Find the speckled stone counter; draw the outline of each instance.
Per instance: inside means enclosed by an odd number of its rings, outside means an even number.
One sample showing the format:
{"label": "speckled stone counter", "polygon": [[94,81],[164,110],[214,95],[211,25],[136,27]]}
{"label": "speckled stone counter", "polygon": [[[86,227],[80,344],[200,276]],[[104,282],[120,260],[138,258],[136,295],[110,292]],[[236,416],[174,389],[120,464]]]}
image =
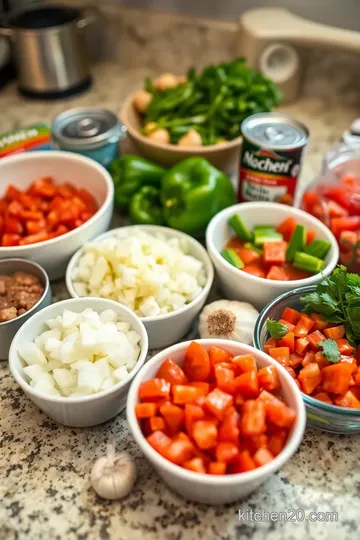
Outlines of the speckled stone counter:
{"label": "speckled stone counter", "polygon": [[[185,501],[169,490],[142,456],[129,434],[124,413],[103,425],[89,429],[71,429],[54,424],[27,399],[13,381],[6,363],[1,363],[0,369],[0,540],[108,540],[163,540],[202,539],[231,540],[240,539],[263,540],[354,540],[360,538],[360,468],[359,464],[360,436],[337,436],[308,430],[298,452],[289,463],[246,500],[220,507],[209,507]],[[341,62],[336,66],[320,56],[312,64],[305,86],[305,95],[295,104],[281,108],[309,125],[312,136],[303,170],[302,182],[309,182],[319,169],[323,153],[338,140],[342,132],[359,112],[359,94],[354,88],[356,61],[345,69]],[[60,102],[28,102],[18,96],[14,84],[0,92],[1,132],[40,120],[49,121],[56,113],[73,106],[100,105],[118,111],[125,96],[141,85],[144,75],[153,75],[161,63],[158,57],[156,66],[149,61],[149,67],[126,68],[117,61],[103,62],[95,67],[95,83],[91,91],[79,97]],[[106,444],[115,439],[118,450],[126,450],[135,456],[138,468],[138,479],[132,494],[122,502],[108,502],[100,500],[90,487],[89,476],[93,461],[105,452]],[[305,515],[304,522],[252,521],[238,518],[238,509],[266,512],[288,512],[288,518]],[[337,519],[330,522],[308,522],[305,517],[311,512],[337,512]],[[68,297],[64,285],[61,281],[52,284],[54,298],[58,300]],[[219,295],[215,287],[211,294],[211,300]],[[137,29],[137,42],[141,41],[141,32]],[[162,69],[169,69],[165,58]],[[124,25],[130,36],[132,27]]]}

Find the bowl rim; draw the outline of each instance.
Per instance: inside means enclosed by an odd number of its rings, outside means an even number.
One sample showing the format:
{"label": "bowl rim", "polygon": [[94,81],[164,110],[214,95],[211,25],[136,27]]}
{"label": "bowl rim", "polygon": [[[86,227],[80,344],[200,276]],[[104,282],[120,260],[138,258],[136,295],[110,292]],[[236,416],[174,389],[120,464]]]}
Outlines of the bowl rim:
{"label": "bowl rim", "polygon": [[[287,291],[281,294],[267,304],[260,312],[254,327],[253,339],[254,347],[258,350],[264,352],[261,346],[260,339],[261,330],[266,321],[268,311],[279,303],[295,295],[299,296],[316,290],[316,285],[308,285],[303,287],[298,287],[290,291]],[[324,412],[343,416],[344,414],[349,417],[360,417],[360,410],[325,403],[312,397],[307,395],[300,390],[302,398],[306,405],[320,409]]]}
{"label": "bowl rim", "polygon": [[133,92],[126,97],[120,112],[120,120],[126,127],[129,134],[136,139],[151,147],[179,153],[185,153],[191,155],[198,154],[200,151],[202,155],[216,151],[227,150],[238,146],[242,143],[243,137],[241,136],[235,138],[220,144],[219,143],[197,147],[193,147],[179,146],[175,144],[168,144],[155,142],[145,136],[136,129],[127,121],[128,109],[133,108],[136,114],[140,116],[136,110],[133,103],[136,92]]}
{"label": "bowl rim", "polygon": [[[198,302],[207,297],[210,291],[214,278],[214,269],[210,258],[206,250],[198,240],[183,232],[165,226],[138,224],[140,225],[130,225],[109,230],[95,237],[86,244],[93,243],[97,241],[113,235],[120,231],[125,231],[129,229],[136,230],[134,229],[165,233],[166,235],[173,236],[184,239],[187,242],[199,248],[203,255],[203,262],[206,273],[206,282],[200,293],[189,303],[179,309],[166,314],[149,317],[141,317],[137,315],[139,319],[145,323],[149,323],[159,321],[168,320],[189,310]],[[71,258],[67,266],[65,280],[68,292],[72,298],[102,298],[100,297],[82,297],[78,296],[73,286],[72,279],[72,274],[85,246],[80,247]]]}
{"label": "bowl rim", "polygon": [[[148,336],[144,324],[137,315],[125,306],[111,300],[91,297],[84,298],[72,298],[53,303],[39,311],[27,320],[20,328],[15,335],[11,344],[9,352],[9,364],[10,370],[14,378],[24,392],[29,394],[33,397],[42,399],[54,403],[78,404],[81,403],[93,402],[108,396],[116,392],[128,384],[138,372],[144,364],[148,353]],[[20,376],[17,359],[17,350],[18,342],[24,329],[32,326],[34,322],[41,320],[44,323],[54,307],[59,305],[71,310],[71,306],[80,301],[84,301],[93,309],[99,313],[99,309],[96,308],[96,304],[100,302],[105,302],[109,304],[109,308],[101,308],[101,311],[105,309],[114,309],[121,316],[121,312],[126,313],[132,320],[132,326],[135,327],[134,322],[138,323],[139,327],[140,341],[140,352],[136,364],[129,374],[127,378],[114,385],[110,388],[96,393],[85,396],[74,397],[54,396],[41,392],[32,388],[29,383]]]}
{"label": "bowl rim", "polygon": [[[165,469],[167,473],[179,477],[183,480],[192,481],[207,485],[214,485],[223,487],[244,482],[250,482],[277,471],[291,458],[301,443],[305,429],[306,419],[305,407],[299,390],[292,378],[283,367],[270,357],[252,346],[229,340],[215,339],[197,339],[176,344],[161,351],[151,358],[138,373],[132,383],[127,398],[126,413],[130,432],[146,457],[158,468]],[[256,358],[261,357],[270,365],[274,365],[284,377],[296,401],[297,415],[292,434],[283,450],[269,463],[252,471],[221,476],[202,474],[187,470],[171,462],[159,454],[146,440],[142,432],[135,414],[135,405],[137,401],[138,388],[143,379],[143,372],[163,362],[167,357],[171,357],[172,353],[185,350],[192,341],[209,346],[213,345],[225,348],[229,345],[241,348],[243,354],[253,354]]]}
{"label": "bowl rim", "polygon": [[[21,246],[0,246],[0,253],[6,250],[10,256],[12,252],[24,254],[32,249],[36,246],[42,246],[55,245],[63,239],[67,239],[73,236],[79,231],[84,230],[86,226],[91,225],[107,211],[109,205],[112,204],[114,197],[114,187],[112,179],[108,171],[101,165],[87,156],[67,151],[47,150],[45,151],[38,151],[26,152],[7,157],[5,164],[11,165],[11,162],[17,162],[35,160],[39,158],[50,158],[52,157],[69,159],[90,166],[98,171],[102,176],[106,185],[106,195],[104,201],[91,218],[76,228],[60,236],[40,242]],[[1,161],[0,168],[1,170]]]}
{"label": "bowl rim", "polygon": [[[339,257],[339,248],[336,240],[332,232],[319,220],[313,216],[302,210],[292,206],[291,207],[280,203],[265,202],[251,201],[253,202],[240,203],[226,208],[213,217],[206,230],[206,244],[211,257],[215,259],[218,264],[237,278],[241,275],[243,279],[247,279],[255,284],[271,284],[272,288],[282,290],[286,287],[297,287],[310,285],[318,282],[322,273],[329,275],[335,267]],[[322,271],[307,278],[295,280],[271,280],[253,275],[242,271],[234,267],[223,258],[215,246],[213,239],[215,229],[220,225],[221,220],[236,212],[241,216],[241,211],[249,207],[256,208],[271,209],[275,215],[276,210],[287,208],[291,210],[294,216],[305,217],[315,226],[321,230],[331,245],[328,262]],[[269,217],[269,222],[273,221],[273,217]]]}
{"label": "bowl rim", "polygon": [[[12,258],[0,259],[0,274],[2,264],[7,263],[21,263],[22,265],[35,267],[41,273],[42,277],[42,283],[44,286],[44,290],[42,295],[38,301],[31,308],[21,315],[13,319],[6,321],[0,322],[0,328],[3,328],[7,325],[11,325],[11,323],[18,322],[32,315],[33,311],[37,309],[41,304],[49,292],[50,288],[50,281],[47,273],[43,267],[39,264],[33,261],[25,259],[18,257],[10,257]],[[16,270],[13,272],[17,272],[21,270]],[[27,270],[29,274],[32,271]]]}

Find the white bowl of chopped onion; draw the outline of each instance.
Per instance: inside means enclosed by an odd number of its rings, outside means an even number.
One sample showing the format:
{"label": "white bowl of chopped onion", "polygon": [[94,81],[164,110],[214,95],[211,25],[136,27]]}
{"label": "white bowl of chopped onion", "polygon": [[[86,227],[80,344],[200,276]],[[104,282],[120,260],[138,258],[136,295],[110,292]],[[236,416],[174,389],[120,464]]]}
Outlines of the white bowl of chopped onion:
{"label": "white bowl of chopped onion", "polygon": [[186,234],[166,227],[147,225],[134,225],[111,230],[99,236],[87,244],[73,256],[67,268],[66,283],[70,295],[75,298],[88,296],[107,298],[122,303],[137,314],[144,324],[148,334],[150,349],[161,348],[177,342],[188,332],[205,302],[210,290],[214,276],[213,266],[205,249],[198,241]]}
{"label": "white bowl of chopped onion", "polygon": [[131,381],[144,363],[148,352],[148,340],[146,330],[140,319],[126,307],[110,300],[96,298],[67,299],[51,305],[37,313],[23,324],[13,339],[9,353],[9,364],[13,377],[25,393],[41,410],[58,423],[74,427],[87,427],[102,423],[114,417],[124,409]]}

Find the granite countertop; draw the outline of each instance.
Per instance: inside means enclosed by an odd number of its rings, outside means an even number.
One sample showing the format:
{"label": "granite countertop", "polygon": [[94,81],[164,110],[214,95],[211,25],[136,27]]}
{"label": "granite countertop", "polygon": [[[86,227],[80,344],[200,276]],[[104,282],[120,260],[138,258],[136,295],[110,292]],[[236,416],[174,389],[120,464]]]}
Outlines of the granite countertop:
{"label": "granite countertop", "polygon": [[[31,540],[51,539],[82,540],[89,539],[144,540],[221,539],[316,540],[341,538],[345,540],[359,538],[358,518],[360,511],[360,471],[359,466],[360,436],[337,436],[307,429],[301,448],[287,465],[244,501],[218,507],[209,507],[185,501],[168,489],[141,454],[129,434],[124,412],[114,419],[100,426],[88,429],[65,428],[52,422],[29,401],[13,381],[6,363],[0,365],[1,414],[0,419],[0,471],[0,540],[26,539]],[[153,74],[149,69],[123,69],[115,62],[107,62],[97,65],[94,88],[80,97],[54,103],[25,101],[17,95],[13,84],[0,93],[1,131],[41,120],[49,121],[56,113],[73,106],[101,105],[117,111],[127,93],[140,86],[144,76]],[[309,125],[312,135],[302,176],[302,182],[309,182],[319,169],[323,153],[338,140],[342,132],[357,114],[358,95],[342,84],[336,95],[329,92],[329,86],[323,81],[313,94],[309,91],[298,103],[281,108]],[[105,452],[107,443],[115,439],[118,451],[125,450],[135,456],[138,468],[138,479],[132,493],[122,502],[107,502],[98,498],[90,487],[89,476],[93,461]],[[302,509],[306,512],[338,512],[338,520],[333,522],[247,522],[238,520],[238,509],[274,512]],[[59,300],[68,297],[62,281],[52,284],[54,297]],[[216,288],[211,292],[211,298],[218,296]]]}

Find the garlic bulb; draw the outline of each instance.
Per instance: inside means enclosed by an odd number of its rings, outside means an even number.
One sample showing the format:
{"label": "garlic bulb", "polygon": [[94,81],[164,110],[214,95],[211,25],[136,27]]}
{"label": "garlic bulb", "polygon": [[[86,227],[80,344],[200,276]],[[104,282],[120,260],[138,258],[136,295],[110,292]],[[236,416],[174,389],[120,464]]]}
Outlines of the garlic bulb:
{"label": "garlic bulb", "polygon": [[199,323],[199,330],[200,338],[217,338],[237,341],[246,344],[252,344],[254,327],[259,314],[255,307],[248,303],[244,302],[224,300],[219,300],[205,306],[201,313]]}
{"label": "garlic bulb", "polygon": [[136,468],[134,460],[130,455],[123,453],[115,455],[115,449],[114,445],[109,445],[107,455],[100,458],[95,462],[91,472],[91,482],[93,488],[99,496],[105,499],[113,500],[122,498],[128,495],[132,489],[136,479]]}

